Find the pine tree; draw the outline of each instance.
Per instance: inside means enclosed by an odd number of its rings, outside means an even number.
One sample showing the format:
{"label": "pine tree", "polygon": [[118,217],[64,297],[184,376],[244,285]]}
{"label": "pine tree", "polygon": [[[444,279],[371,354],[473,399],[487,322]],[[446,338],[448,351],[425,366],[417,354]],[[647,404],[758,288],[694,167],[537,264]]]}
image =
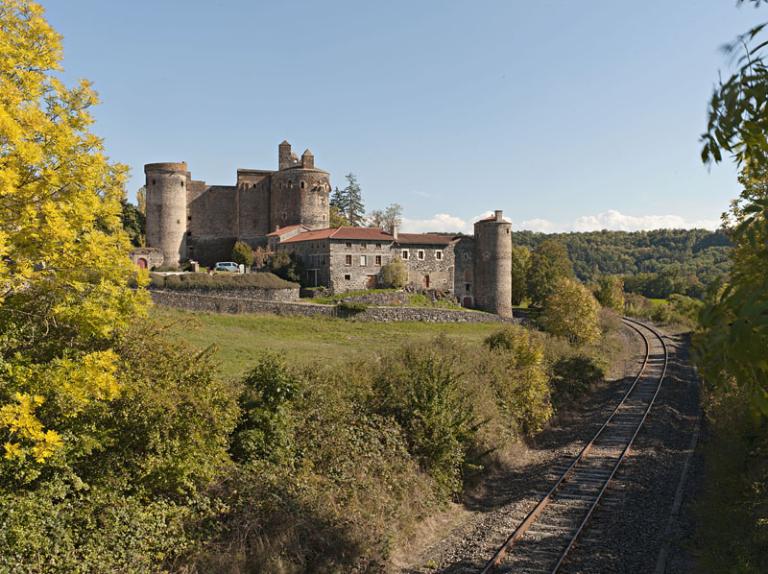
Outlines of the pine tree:
{"label": "pine tree", "polygon": [[347,186],[342,191],[345,203],[345,211],[343,211],[350,225],[359,227],[364,225],[365,215],[365,210],[362,196],[361,187],[357,181],[356,177],[352,172],[345,176],[348,182]]}

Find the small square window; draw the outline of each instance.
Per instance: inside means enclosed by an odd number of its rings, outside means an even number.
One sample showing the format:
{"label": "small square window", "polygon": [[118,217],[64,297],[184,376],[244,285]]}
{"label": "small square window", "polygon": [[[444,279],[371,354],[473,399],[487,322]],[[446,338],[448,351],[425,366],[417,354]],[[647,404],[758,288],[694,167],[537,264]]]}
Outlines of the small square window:
{"label": "small square window", "polygon": [[344,245],[346,245],[346,248],[351,249],[352,247],[352,243],[350,242],[348,242]]}
{"label": "small square window", "polygon": [[361,255],[360,258],[360,266],[367,266],[367,256],[363,255]]}
{"label": "small square window", "polygon": [[382,244],[380,243],[376,243],[376,247],[377,249],[381,249],[382,248]]}
{"label": "small square window", "polygon": [[470,292],[471,288],[471,284],[467,283],[465,285],[465,290],[466,292]]}
{"label": "small square window", "polygon": [[375,258],[375,265],[377,266],[381,266],[382,264],[382,256],[380,255],[376,255]]}
{"label": "small square window", "polygon": [[424,260],[425,258],[425,251],[423,250],[418,250],[417,255],[418,259],[420,260]]}
{"label": "small square window", "polygon": [[435,253],[435,256],[436,260],[441,261],[443,258],[443,252],[439,250],[438,249]]}
{"label": "small square window", "polygon": [[352,265],[352,255],[346,255],[345,258],[345,265],[350,266]]}
{"label": "small square window", "polygon": [[344,277],[345,280],[347,281],[351,280],[351,275],[347,274]]}
{"label": "small square window", "polygon": [[401,252],[401,258],[404,260],[408,260],[409,258],[409,250],[407,249],[403,249]]}

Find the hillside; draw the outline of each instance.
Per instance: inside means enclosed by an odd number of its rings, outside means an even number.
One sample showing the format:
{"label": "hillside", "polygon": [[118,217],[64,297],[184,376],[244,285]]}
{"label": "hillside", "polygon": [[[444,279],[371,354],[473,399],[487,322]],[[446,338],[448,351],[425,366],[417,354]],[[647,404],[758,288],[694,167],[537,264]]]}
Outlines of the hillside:
{"label": "hillside", "polygon": [[580,232],[549,234],[521,231],[513,232],[513,244],[533,248],[546,239],[557,239],[566,245],[577,276],[584,281],[591,281],[603,274],[626,275],[626,290],[639,292],[652,297],[664,297],[673,292],[684,292],[698,297],[706,285],[724,276],[729,267],[728,255],[730,250],[729,238],[721,231],[714,232],[701,229],[688,230],[661,230],[634,232],[614,231]]}

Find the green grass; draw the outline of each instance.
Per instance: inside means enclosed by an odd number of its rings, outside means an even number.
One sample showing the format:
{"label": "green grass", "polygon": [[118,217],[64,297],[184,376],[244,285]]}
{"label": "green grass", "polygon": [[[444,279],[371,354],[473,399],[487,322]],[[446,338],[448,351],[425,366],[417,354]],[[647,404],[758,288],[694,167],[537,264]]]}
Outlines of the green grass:
{"label": "green grass", "polygon": [[317,317],[284,317],[250,314],[234,315],[184,311],[155,306],[150,313],[163,324],[168,325],[173,335],[201,349],[214,343],[218,348],[217,358],[221,363],[221,373],[227,377],[240,376],[253,365],[259,350],[266,349],[283,352],[292,360],[305,363],[315,361],[330,364],[370,358],[385,350],[398,347],[407,341],[426,341],[442,334],[468,342],[479,342],[492,333],[500,329],[500,325],[492,323],[457,323],[435,324],[412,322],[385,323],[359,322]]}

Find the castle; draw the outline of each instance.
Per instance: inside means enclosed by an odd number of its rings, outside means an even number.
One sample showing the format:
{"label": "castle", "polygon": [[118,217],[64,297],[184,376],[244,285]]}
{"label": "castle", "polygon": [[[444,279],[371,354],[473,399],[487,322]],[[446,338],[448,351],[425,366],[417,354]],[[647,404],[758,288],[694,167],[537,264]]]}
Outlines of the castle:
{"label": "castle", "polygon": [[331,189],[329,173],[315,167],[313,154],[307,149],[299,159],[285,140],[278,147],[278,170],[238,169],[235,186],[208,185],[203,181],[193,180],[185,162],[146,164],[146,236],[148,248],[134,252],[134,260],[142,267],[175,266],[186,260],[195,260],[208,266],[230,259],[235,241],[296,254],[302,262],[305,285],[324,285],[336,292],[376,287],[381,267],[396,257],[403,260],[408,270],[409,282],[415,286],[451,292],[465,307],[476,308],[504,316],[511,316],[511,224],[503,219],[501,210],[474,224],[474,236],[433,233],[401,233],[396,229],[386,230],[356,227],[329,228],[329,197]]}

